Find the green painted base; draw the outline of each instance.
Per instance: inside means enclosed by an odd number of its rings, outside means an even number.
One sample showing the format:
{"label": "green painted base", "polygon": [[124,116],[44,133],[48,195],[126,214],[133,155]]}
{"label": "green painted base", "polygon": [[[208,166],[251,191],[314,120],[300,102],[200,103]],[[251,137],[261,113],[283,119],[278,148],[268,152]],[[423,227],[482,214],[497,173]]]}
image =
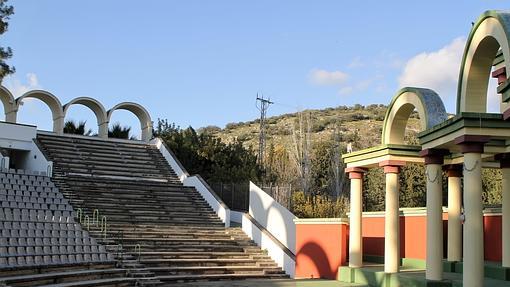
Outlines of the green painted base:
{"label": "green painted base", "polygon": [[[510,281],[510,268],[508,268],[502,267],[500,263],[496,262],[485,262],[484,271],[484,276],[487,278],[491,278],[499,280]],[[448,272],[463,273],[463,263],[461,262],[448,262],[449,264],[453,264],[453,270],[449,271],[445,270],[445,272]]]}
{"label": "green painted base", "polygon": [[[430,281],[425,279],[425,260],[402,258],[401,272],[394,274],[388,274],[384,272],[383,261],[383,257],[373,256],[365,256],[364,259],[372,259],[364,262],[370,262],[377,261],[374,263],[365,263],[364,267],[360,268],[352,268],[345,266],[339,267],[338,280],[342,282],[363,284],[376,287],[407,286],[416,287],[440,286],[462,287],[462,273],[463,269],[462,262],[453,262],[443,261],[444,281]],[[485,286],[510,286],[510,268],[503,268],[500,263],[489,262],[485,262]]]}
{"label": "green painted base", "polygon": [[452,282],[447,280],[443,281],[429,281],[424,278],[424,276],[417,276],[414,272],[409,269],[410,274],[400,273],[387,274],[381,268],[369,267],[360,268],[340,267],[339,270],[339,281],[349,283],[365,284],[370,286],[385,287],[407,286],[412,287],[452,287]]}

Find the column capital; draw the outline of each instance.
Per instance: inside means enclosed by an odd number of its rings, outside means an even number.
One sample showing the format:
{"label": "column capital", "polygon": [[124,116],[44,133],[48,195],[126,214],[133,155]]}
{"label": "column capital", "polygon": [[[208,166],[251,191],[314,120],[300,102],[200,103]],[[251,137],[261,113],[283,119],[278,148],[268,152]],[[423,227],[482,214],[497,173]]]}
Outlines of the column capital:
{"label": "column capital", "polygon": [[463,166],[460,164],[449,164],[451,165],[447,165],[443,166],[443,170],[447,172],[447,176],[450,177],[462,177],[463,171]]}
{"label": "column capital", "polygon": [[367,172],[367,169],[358,167],[350,167],[344,169],[344,172],[349,174],[349,179],[360,179],[363,177],[363,173]]}
{"label": "column capital", "polygon": [[449,150],[445,149],[425,149],[419,152],[420,157],[424,157],[425,163],[426,165],[431,164],[438,164],[442,165],[444,162],[444,156],[448,154],[449,154]]}
{"label": "column capital", "polygon": [[461,147],[461,152],[464,153],[483,153],[484,149],[484,144],[490,141],[490,137],[486,136],[476,135],[462,135],[464,136],[457,137],[453,142]]}
{"label": "column capital", "polygon": [[405,161],[390,160],[386,160],[379,163],[379,166],[384,168],[384,173],[399,173],[401,167],[405,165]]}

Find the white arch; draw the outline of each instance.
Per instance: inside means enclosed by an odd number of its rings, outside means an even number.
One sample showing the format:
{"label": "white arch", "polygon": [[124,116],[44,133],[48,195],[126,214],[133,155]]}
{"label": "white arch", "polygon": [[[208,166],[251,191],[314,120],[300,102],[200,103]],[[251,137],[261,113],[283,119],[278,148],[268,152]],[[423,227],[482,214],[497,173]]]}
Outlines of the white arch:
{"label": "white arch", "polygon": [[[510,39],[510,13],[495,11],[486,11],[479,19],[473,27],[468,38],[463,57],[459,78],[457,101],[457,114],[461,112],[480,112],[485,113],[487,110],[487,91],[488,83],[493,61],[499,48],[503,51],[504,65],[508,74],[510,72]],[[500,103],[500,111],[507,107],[502,103]]]}
{"label": "white arch", "polygon": [[15,100],[12,94],[8,89],[3,86],[0,86],[0,100],[3,105],[4,109],[5,119],[6,122],[16,123],[16,111]]}
{"label": "white arch", "polygon": [[149,113],[144,107],[139,104],[131,102],[123,102],[116,105],[107,112],[107,118],[109,123],[111,118],[114,111],[119,109],[126,110],[131,112],[137,116],[140,122],[142,133],[142,141],[149,141],[152,137],[152,121]]}
{"label": "white arch", "polygon": [[18,111],[23,102],[24,98],[33,98],[38,99],[45,103],[50,109],[52,113],[53,121],[53,132],[59,134],[63,134],[64,120],[64,115],[61,103],[60,102],[57,97],[50,93],[46,91],[40,90],[33,90],[28,92],[27,92],[21,96],[16,99],[16,111]]}
{"label": "white arch", "polygon": [[433,90],[421,88],[406,87],[398,91],[392,100],[387,110],[383,125],[382,140],[382,144],[404,144],[404,138],[407,122],[412,112],[416,109],[420,118],[420,126],[422,131],[430,128],[446,120],[448,117],[443,103],[439,96]]}
{"label": "white arch", "polygon": [[99,137],[104,138],[108,138],[108,118],[107,113],[104,107],[100,102],[95,99],[88,97],[79,97],[70,101],[63,106],[63,110],[64,118],[67,114],[67,112],[71,105],[78,104],[82,105],[87,107],[94,112],[97,120],[98,129],[98,133]]}

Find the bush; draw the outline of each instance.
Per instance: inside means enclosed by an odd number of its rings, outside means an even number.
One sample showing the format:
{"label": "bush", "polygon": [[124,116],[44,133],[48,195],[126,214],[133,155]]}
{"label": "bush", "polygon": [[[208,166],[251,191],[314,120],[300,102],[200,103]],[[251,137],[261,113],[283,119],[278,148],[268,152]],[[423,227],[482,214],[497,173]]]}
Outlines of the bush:
{"label": "bush", "polygon": [[303,192],[299,191],[292,194],[292,205],[291,207],[293,214],[300,218],[338,218],[345,217],[348,210],[349,203],[347,199],[343,197],[336,199],[332,199],[328,197],[319,195],[311,196],[305,196]]}

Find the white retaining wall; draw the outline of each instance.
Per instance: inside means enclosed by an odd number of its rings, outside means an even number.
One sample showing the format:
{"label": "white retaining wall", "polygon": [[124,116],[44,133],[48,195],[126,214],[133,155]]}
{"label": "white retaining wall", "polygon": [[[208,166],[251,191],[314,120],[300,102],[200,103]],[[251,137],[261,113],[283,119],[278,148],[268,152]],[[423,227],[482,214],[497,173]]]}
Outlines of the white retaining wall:
{"label": "white retaining wall", "polygon": [[265,228],[286,247],[295,254],[296,251],[295,246],[295,242],[296,230],[294,221],[297,217],[295,216],[288,210],[277,202],[269,195],[252,182],[250,182],[249,209],[249,214],[261,225]]}

